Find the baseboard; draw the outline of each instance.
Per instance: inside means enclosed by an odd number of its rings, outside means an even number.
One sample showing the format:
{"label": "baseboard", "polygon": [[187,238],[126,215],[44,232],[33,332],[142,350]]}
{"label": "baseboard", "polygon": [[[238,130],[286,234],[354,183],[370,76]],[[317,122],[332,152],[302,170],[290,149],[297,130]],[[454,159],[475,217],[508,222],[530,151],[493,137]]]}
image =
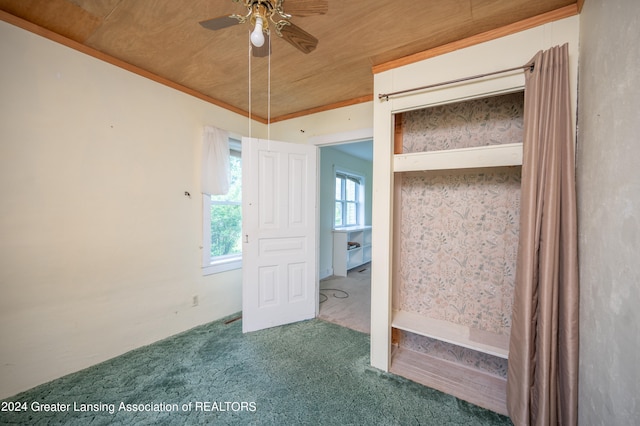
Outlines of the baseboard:
{"label": "baseboard", "polygon": [[332,268],[330,269],[326,269],[322,271],[320,271],[319,278],[321,280],[325,278],[329,277],[333,275],[333,270]]}

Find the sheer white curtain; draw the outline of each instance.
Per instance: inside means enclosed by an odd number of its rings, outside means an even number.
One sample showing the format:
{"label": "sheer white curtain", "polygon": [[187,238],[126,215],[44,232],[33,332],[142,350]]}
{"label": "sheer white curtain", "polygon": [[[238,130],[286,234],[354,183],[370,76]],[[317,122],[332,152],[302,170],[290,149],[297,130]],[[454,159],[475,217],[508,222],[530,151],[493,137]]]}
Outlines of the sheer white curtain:
{"label": "sheer white curtain", "polygon": [[227,193],[229,189],[229,142],[228,144],[229,134],[227,131],[210,126],[205,126],[203,134],[202,173],[202,181],[201,185],[203,194],[216,195],[223,195]]}

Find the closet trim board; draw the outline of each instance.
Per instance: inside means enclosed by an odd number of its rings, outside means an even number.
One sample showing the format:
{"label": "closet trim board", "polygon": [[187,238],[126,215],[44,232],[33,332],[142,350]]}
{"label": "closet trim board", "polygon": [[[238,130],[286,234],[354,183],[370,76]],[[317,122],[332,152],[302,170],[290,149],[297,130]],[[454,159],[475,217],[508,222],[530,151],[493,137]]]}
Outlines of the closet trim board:
{"label": "closet trim board", "polygon": [[394,115],[394,154],[403,154],[403,113],[398,113]]}
{"label": "closet trim board", "polygon": [[[454,85],[448,88],[444,91],[439,91],[436,89],[419,92],[414,96],[420,98],[418,102],[407,103],[409,99],[401,98],[397,99],[391,111],[392,115],[397,115],[413,111],[427,109],[441,106],[486,98],[497,97],[514,93],[524,92],[524,72],[519,72],[515,74],[509,74],[492,79],[480,80],[466,84]],[[470,92],[467,86],[471,86],[474,91]],[[450,93],[450,96],[445,96],[444,93]],[[501,82],[507,87],[503,89]]]}
{"label": "closet trim board", "polygon": [[[393,175],[393,193],[392,198],[393,213],[391,246],[392,258],[392,265],[400,265],[401,259],[400,246],[402,223],[402,193],[401,189],[403,184],[403,175],[398,173]],[[393,301],[400,297],[397,293],[398,287],[392,284],[400,282],[400,270],[397,266],[392,268],[391,295],[391,305],[393,310]]]}
{"label": "closet trim board", "polygon": [[444,170],[512,166],[522,165],[523,147],[522,143],[505,144],[475,147],[402,154],[394,154],[393,165],[394,172],[404,172],[434,170]]}
{"label": "closet trim board", "polygon": [[393,349],[390,372],[429,387],[451,395],[503,415],[508,415],[506,405],[506,379],[459,364],[400,347]]}

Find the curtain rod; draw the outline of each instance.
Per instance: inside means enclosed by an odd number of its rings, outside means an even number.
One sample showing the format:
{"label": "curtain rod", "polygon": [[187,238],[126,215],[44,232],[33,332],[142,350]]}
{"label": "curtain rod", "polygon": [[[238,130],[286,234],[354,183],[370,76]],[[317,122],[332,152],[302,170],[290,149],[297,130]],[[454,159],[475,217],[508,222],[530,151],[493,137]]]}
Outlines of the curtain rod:
{"label": "curtain rod", "polygon": [[457,79],[433,84],[416,88],[409,89],[383,94],[378,95],[379,100],[383,100],[388,101],[389,97],[406,93],[428,89],[451,84],[462,82],[494,75],[518,70],[524,70],[528,69],[531,71],[533,71],[535,63],[531,63],[524,66],[515,67],[487,73]]}

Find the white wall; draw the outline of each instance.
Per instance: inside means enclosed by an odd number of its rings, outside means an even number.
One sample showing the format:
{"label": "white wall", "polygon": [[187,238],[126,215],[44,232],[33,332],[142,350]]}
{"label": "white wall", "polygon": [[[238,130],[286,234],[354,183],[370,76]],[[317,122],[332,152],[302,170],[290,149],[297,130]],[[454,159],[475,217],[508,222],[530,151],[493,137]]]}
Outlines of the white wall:
{"label": "white wall", "polygon": [[199,195],[200,149],[202,126],[210,123],[242,134],[248,123],[245,118],[97,60],[0,21],[0,111],[0,292],[0,335],[0,398],[4,397],[182,331],[241,310],[241,271],[203,277],[201,273],[201,199]]}
{"label": "white wall", "polygon": [[640,172],[638,167],[640,156],[640,87],[637,76],[640,65],[640,51],[632,40],[638,40],[640,24],[640,3],[636,0],[621,0],[614,2],[599,0],[586,0],[580,19],[580,91],[577,170],[581,296],[580,319],[579,423],[585,425],[637,425],[640,412],[640,368],[637,363],[640,350],[640,238]]}
{"label": "white wall", "polygon": [[[323,136],[344,137],[340,142],[363,140],[360,134],[362,129],[372,129],[373,102],[365,102],[358,104],[326,111],[270,124],[270,139],[298,143],[313,143],[317,144],[324,143]],[[368,134],[368,139],[372,135]]]}
{"label": "white wall", "polygon": [[372,165],[372,163],[347,154],[328,146],[320,148],[320,167],[319,204],[319,237],[320,241],[319,266],[318,270],[321,279],[333,274],[333,236],[335,196],[335,168],[345,171],[350,171],[365,177],[365,209],[364,216],[366,226],[371,224]]}
{"label": "white wall", "polygon": [[[393,179],[392,172],[393,130],[392,113],[495,93],[523,88],[524,82],[523,72],[518,72],[484,79],[391,98],[387,101],[374,101],[374,178],[375,185],[373,194],[372,287],[371,360],[372,366],[385,370],[389,368],[390,354],[390,333],[392,260],[391,255],[393,214],[392,209],[392,197]],[[576,111],[577,85],[579,17],[575,16],[423,61],[374,75],[374,96],[377,100],[378,94],[413,88],[493,71],[525,65],[538,51],[569,42],[570,78],[572,89],[572,109]]]}

